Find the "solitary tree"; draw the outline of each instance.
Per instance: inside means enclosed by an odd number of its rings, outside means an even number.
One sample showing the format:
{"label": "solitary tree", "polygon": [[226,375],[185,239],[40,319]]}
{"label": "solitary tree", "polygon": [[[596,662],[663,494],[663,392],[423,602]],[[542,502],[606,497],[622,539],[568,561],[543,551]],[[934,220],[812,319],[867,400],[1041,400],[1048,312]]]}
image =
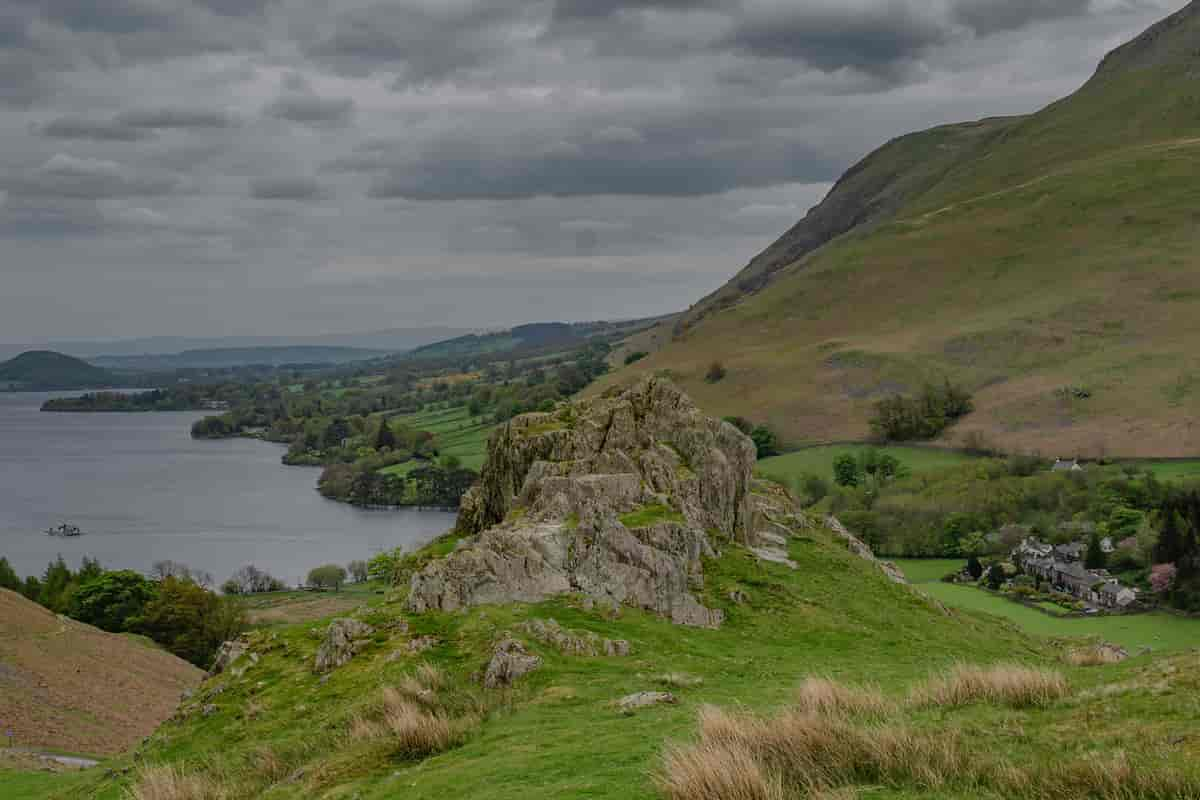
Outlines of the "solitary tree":
{"label": "solitary tree", "polygon": [[308,573],[307,581],[309,585],[318,588],[333,588],[336,592],[345,583],[347,576],[347,568],[334,564],[328,564],[313,569]]}
{"label": "solitary tree", "polygon": [[844,454],[835,459],[833,467],[835,482],[839,485],[845,487],[854,487],[858,485],[860,477],[860,468],[857,459],[849,454]]}
{"label": "solitary tree", "polygon": [[983,567],[977,555],[972,554],[968,559],[966,569],[973,579],[978,580],[983,574]]}

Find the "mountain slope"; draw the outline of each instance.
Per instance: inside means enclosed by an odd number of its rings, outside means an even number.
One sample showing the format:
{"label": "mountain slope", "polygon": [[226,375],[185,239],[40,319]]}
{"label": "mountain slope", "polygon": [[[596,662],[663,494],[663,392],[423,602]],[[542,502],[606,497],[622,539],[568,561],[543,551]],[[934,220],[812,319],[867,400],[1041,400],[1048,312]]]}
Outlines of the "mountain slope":
{"label": "mountain slope", "polygon": [[0,386],[28,390],[47,390],[106,387],[114,384],[114,376],[106,370],[94,366],[76,358],[52,351],[28,351],[0,365]]}
{"label": "mountain slope", "polygon": [[[769,422],[791,443],[864,438],[873,401],[889,392],[915,390],[924,381],[952,378],[975,390],[978,410],[953,432],[954,439],[976,430],[1000,446],[1062,454],[1185,455],[1200,449],[1200,435],[1190,419],[1200,388],[1200,272],[1196,268],[1195,186],[1200,173],[1200,87],[1193,76],[1200,63],[1200,6],[1194,3],[1112,54],[1079,92],[1030,116],[934,129],[889,143],[849,172],[824,203],[722,289],[692,309],[663,349],[608,380],[622,381],[631,373],[669,369],[708,410]],[[729,377],[711,386],[702,378],[713,359],[724,363]]]}
{"label": "mountain slope", "polygon": [[136,744],[173,713],[182,692],[198,684],[204,674],[191,665],[154,646],[61,617],[11,591],[0,589],[0,721],[15,734],[12,743],[20,747],[100,755],[116,754]]}

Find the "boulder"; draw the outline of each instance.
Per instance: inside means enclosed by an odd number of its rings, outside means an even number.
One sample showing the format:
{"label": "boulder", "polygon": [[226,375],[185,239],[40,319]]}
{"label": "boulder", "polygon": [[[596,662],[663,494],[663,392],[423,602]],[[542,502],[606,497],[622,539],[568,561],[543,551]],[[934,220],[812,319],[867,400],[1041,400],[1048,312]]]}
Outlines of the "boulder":
{"label": "boulder", "polygon": [[215,676],[226,670],[243,655],[248,651],[249,643],[242,639],[228,640],[221,644],[214,658],[213,664],[209,672],[209,676]]}
{"label": "boulder", "polygon": [[755,457],[754,444],[733,426],[702,414],[683,393],[665,380],[651,378],[618,395],[562,405],[555,412],[523,415],[510,421],[492,436],[480,484],[465,497],[456,528],[474,538],[446,558],[433,562],[412,576],[409,604],[412,611],[453,610],[482,604],[539,601],[562,593],[577,592],[596,600],[645,608],[684,625],[715,627],[722,622],[722,612],[704,607],[691,592],[702,583],[702,560],[714,552],[709,533],[750,544],[755,536],[754,512],[748,497]]}
{"label": "boulder", "polygon": [[484,674],[483,683],[485,687],[493,689],[511,686],[515,680],[541,666],[542,658],[529,653],[520,641],[510,638],[506,638],[497,644]]}
{"label": "boulder", "polygon": [[361,640],[373,634],[374,628],[358,620],[342,617],[331,622],[325,633],[324,639],[318,649],[315,660],[314,670],[319,673],[335,669],[350,661],[362,644]]}
{"label": "boulder", "polygon": [[676,696],[670,692],[650,691],[644,691],[628,695],[615,702],[618,709],[625,713],[632,713],[636,710],[662,704],[673,704],[677,702]]}

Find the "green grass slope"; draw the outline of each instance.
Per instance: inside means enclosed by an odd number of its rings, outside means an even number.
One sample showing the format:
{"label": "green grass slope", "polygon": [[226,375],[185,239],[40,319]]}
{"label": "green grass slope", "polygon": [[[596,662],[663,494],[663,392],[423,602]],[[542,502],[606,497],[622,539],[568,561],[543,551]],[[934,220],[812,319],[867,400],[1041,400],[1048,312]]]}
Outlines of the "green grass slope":
{"label": "green grass slope", "polygon": [[95,388],[113,385],[114,377],[112,373],[76,358],[52,351],[29,351],[0,364],[0,388],[40,390]]}
{"label": "green grass slope", "polygon": [[[310,671],[324,622],[264,625],[251,636],[259,662],[212,679],[134,755],[62,783],[28,781],[31,798],[120,798],[144,768],[168,765],[234,797],[291,798],[478,798],[524,800],[539,798],[652,798],[664,747],[694,734],[697,712],[705,703],[765,712],[788,702],[800,681],[811,673],[875,685],[900,698],[913,684],[962,660],[1056,665],[1063,646],[1027,636],[1006,621],[968,611],[949,610],[915,590],[890,583],[821,529],[792,541],[789,554],[798,569],[761,562],[741,547],[729,546],[705,568],[704,601],[729,614],[721,630],[684,629],[639,611],[624,609],[617,615],[573,597],[538,604],[480,608],[457,614],[412,615],[403,611],[404,589],[372,596],[356,614],[377,631],[350,663],[323,679]],[[980,745],[975,758],[1058,758],[1104,748],[1153,746],[1185,729],[1190,706],[1158,702],[1164,691],[1191,691],[1144,678],[1158,663],[1142,658],[1100,670],[1061,667],[1079,692],[1074,699],[1043,709],[971,708],[921,715],[922,724],[971,734]],[[422,685],[436,688],[420,702],[435,705],[467,731],[461,743],[427,757],[406,754],[400,738],[367,734],[384,705],[385,686],[417,696]],[[573,630],[630,642],[628,657],[568,656],[522,632],[521,622],[548,617]],[[496,640],[514,632],[545,663],[507,690],[483,690],[478,679]],[[873,786],[870,797],[1001,797],[977,787],[945,787],[933,793],[917,785]],[[611,702],[635,691],[667,689],[679,702],[624,715]],[[410,654],[406,643],[424,635],[436,637],[438,645],[418,655]],[[1120,694],[1091,693],[1098,684],[1127,681]],[[1193,754],[1197,744],[1190,739],[1175,749],[1181,758]],[[450,550],[448,540],[431,544],[429,557]],[[437,666],[444,678],[430,682],[425,665]],[[729,599],[735,589],[745,595],[741,604]],[[1196,675],[1190,666],[1172,675]]]}
{"label": "green grass slope", "polygon": [[[1031,116],[936,129],[890,143],[852,170],[820,207],[723,289],[694,308],[668,345],[607,380],[666,369],[710,412],[741,415],[774,425],[791,444],[863,439],[873,401],[890,392],[916,390],[922,382],[949,377],[975,390],[978,410],[947,439],[978,430],[999,446],[1062,455],[1184,456],[1200,450],[1191,415],[1200,390],[1200,272],[1196,268],[1195,186],[1200,175],[1200,86],[1193,77],[1200,60],[1200,6],[1193,4],[1110,57],[1081,91]],[[704,375],[713,359],[723,362],[729,373],[719,384],[705,384]],[[1072,387],[1086,387],[1091,396],[1080,400]]]}

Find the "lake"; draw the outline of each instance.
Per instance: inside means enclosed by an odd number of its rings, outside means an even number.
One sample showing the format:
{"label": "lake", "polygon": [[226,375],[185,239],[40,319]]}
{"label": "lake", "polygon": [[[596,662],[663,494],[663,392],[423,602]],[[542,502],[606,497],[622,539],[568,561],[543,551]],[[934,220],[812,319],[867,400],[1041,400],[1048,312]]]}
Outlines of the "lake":
{"label": "lake", "polygon": [[[98,558],[106,568],[148,571],[154,561],[169,559],[210,572],[218,583],[249,562],[288,582],[297,583],[314,566],[367,558],[383,549],[421,545],[453,526],[453,513],[416,510],[364,510],[326,500],[315,491],[318,469],[281,465],[281,446],[247,439],[192,441],[189,427],[202,414],[190,412],[140,413],[40,413],[39,408],[47,398],[78,393],[0,393],[0,556],[6,556],[20,575],[39,574],[60,552],[74,569],[85,555]],[[79,526],[86,534],[75,538],[50,537],[43,531],[64,522]]]}

